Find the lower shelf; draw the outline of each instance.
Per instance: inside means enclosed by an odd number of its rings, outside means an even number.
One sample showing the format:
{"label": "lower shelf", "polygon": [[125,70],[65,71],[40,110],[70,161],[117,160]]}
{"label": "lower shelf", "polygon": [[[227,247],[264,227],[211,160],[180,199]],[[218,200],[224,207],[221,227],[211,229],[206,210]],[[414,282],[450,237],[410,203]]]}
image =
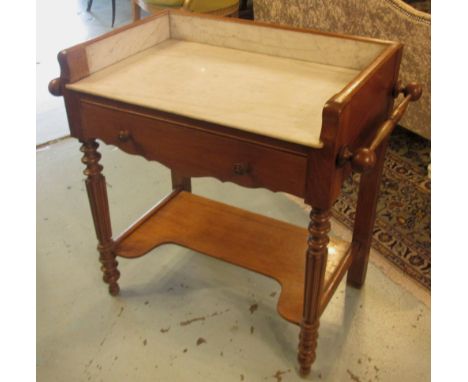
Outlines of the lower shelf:
{"label": "lower shelf", "polygon": [[[131,258],[142,256],[161,244],[174,243],[273,278],[281,284],[282,290],[278,303],[278,311],[282,317],[291,322],[299,324],[302,318],[305,260],[308,233],[306,229],[214,201],[183,191],[174,193],[142,218],[116,240],[116,255]],[[321,311],[324,309],[339,282],[348,268],[351,260],[349,243],[331,237],[325,280],[324,294],[321,301]]]}

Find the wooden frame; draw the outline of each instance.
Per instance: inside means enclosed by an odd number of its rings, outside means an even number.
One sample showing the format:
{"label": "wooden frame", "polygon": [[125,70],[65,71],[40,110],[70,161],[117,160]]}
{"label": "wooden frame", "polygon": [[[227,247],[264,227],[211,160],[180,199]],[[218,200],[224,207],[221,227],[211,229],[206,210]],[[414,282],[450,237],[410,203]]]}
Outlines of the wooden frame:
{"label": "wooden frame", "polygon": [[[402,44],[269,25],[202,15],[193,16],[175,11],[165,11],[156,15],[61,52],[59,56],[61,78],[51,81],[49,88],[53,94],[64,96],[72,136],[83,142],[86,183],[97,236],[104,278],[113,296],[119,292],[116,255],[129,258],[141,257],[160,244],[172,242],[275,278],[283,287],[277,310],[286,319],[301,326],[298,358],[302,375],[308,374],[315,357],[320,316],[347,270],[348,283],[359,288],[364,284],[380,179],[388,135],[403,113],[409,101],[419,99],[420,89],[415,85],[404,88],[396,84],[402,51]],[[173,15],[177,17],[191,17],[190,22],[212,22],[235,23],[243,28],[264,28],[262,33],[290,33],[288,38],[342,39],[358,44],[370,43],[382,45],[380,53],[345,87],[324,105],[319,146],[315,147],[274,138],[191,117],[87,93],[72,85],[101,69],[149,47],[134,45],[110,58],[90,62],[89,53],[98,44],[120,36],[130,36]],[[114,240],[112,235],[105,184],[96,139],[118,146],[123,151],[157,161],[171,168],[173,189],[171,194]],[[190,177],[210,176],[247,187],[264,187],[271,190],[288,192],[302,198],[312,207],[308,230],[192,195]],[[352,168],[364,172],[361,182],[352,244],[329,237],[331,208],[338,196],[344,179],[348,176]],[[401,92],[407,97],[392,115],[393,98]]]}

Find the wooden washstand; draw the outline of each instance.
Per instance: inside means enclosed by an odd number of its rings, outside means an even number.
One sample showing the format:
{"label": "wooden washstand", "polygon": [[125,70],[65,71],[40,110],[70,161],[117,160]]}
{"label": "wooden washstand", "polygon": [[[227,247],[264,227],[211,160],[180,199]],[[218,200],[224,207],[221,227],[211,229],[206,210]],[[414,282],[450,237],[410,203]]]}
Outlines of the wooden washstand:
{"label": "wooden washstand", "polygon": [[[173,11],[164,11],[59,53],[61,77],[51,81],[49,87],[51,94],[64,96],[71,135],[81,141],[88,194],[97,237],[104,278],[112,295],[119,294],[117,256],[137,259],[163,243],[174,243],[274,278],[282,285],[277,311],[285,319],[301,327],[298,355],[301,375],[308,374],[315,357],[320,317],[345,274],[350,285],[360,288],[365,280],[379,188],[388,137],[410,103],[421,96],[420,86],[412,83],[403,88],[397,81],[402,52],[401,43],[276,26],[260,23]],[[105,180],[100,163],[97,139],[127,152],[160,162],[172,170],[173,191],[130,228],[115,238],[112,234]],[[303,228],[206,199],[191,193],[191,177],[209,176],[250,188],[263,187],[296,195],[312,207],[308,229]],[[347,243],[329,236],[331,207],[338,197],[344,180],[352,170],[362,172],[352,242]],[[402,93],[402,101],[394,110],[394,98]]]}

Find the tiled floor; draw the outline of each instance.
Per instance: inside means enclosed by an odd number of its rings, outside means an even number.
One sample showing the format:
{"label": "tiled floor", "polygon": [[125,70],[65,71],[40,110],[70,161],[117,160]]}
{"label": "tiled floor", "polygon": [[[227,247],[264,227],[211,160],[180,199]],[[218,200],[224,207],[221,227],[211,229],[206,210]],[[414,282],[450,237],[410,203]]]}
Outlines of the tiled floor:
{"label": "tiled floor", "polygon": [[[160,247],[141,259],[120,261],[122,294],[116,298],[109,297],[102,281],[97,258],[96,241],[84,188],[78,143],[70,138],[37,150],[37,380],[41,382],[68,381],[224,381],[300,381],[296,368],[297,327],[281,319],[276,312],[279,285],[272,280],[176,246]],[[323,381],[387,381],[414,382],[430,380],[430,309],[405,289],[388,278],[375,266],[370,264],[366,286],[360,291],[341,285],[322,317],[317,357],[310,380]],[[38,144],[68,133],[62,98],[54,98],[47,93],[47,82],[59,74],[55,56],[60,49],[110,29],[110,0],[94,0],[92,16],[84,12],[85,1],[52,0],[54,25],[50,25],[52,10],[38,3]],[[102,145],[104,172],[107,177],[113,228],[117,234],[170,189],[168,170],[162,166],[124,153],[112,147]],[[208,179],[197,179],[193,181],[196,193],[305,227],[308,220],[306,212],[283,195],[261,190],[250,190]],[[130,19],[129,1],[117,1],[117,26]],[[336,227],[344,238],[350,234]]]}

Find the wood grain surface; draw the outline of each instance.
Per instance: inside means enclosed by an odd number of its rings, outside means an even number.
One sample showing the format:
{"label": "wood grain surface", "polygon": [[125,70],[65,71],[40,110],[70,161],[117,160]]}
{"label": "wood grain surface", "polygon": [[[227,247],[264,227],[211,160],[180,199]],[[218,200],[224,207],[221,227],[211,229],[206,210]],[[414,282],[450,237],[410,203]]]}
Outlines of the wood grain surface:
{"label": "wood grain surface", "polygon": [[[230,206],[185,192],[176,192],[162,204],[158,206],[137,223],[137,229],[131,230],[117,238],[115,251],[118,256],[132,258],[143,256],[158,246],[164,244],[177,244],[273,278],[281,284],[282,290],[278,303],[278,312],[287,320],[299,325],[302,320],[307,239],[308,233],[307,229]],[[337,277],[337,272],[343,277],[342,267],[349,263],[349,243],[333,237],[329,246],[330,253],[325,272],[324,289],[331,290],[342,280]],[[328,299],[319,300],[319,314],[323,311]]]}

